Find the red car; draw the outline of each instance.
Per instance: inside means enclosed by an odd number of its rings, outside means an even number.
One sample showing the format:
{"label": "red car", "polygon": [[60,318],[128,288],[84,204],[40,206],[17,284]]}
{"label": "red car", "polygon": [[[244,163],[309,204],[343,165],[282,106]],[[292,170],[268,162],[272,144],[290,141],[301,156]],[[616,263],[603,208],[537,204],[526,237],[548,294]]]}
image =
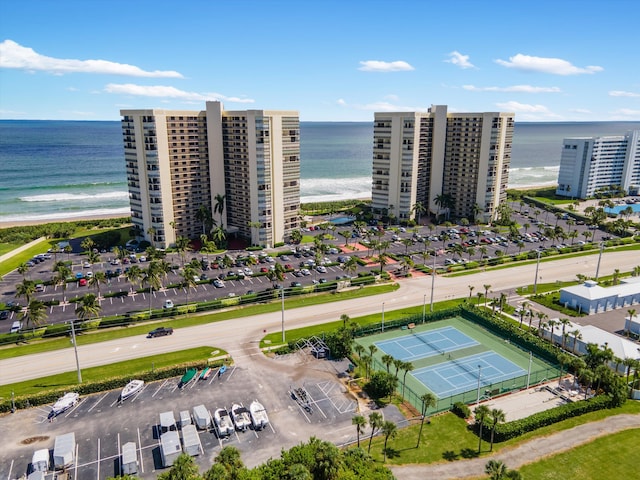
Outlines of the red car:
{"label": "red car", "polygon": [[80,279],[79,280],[79,286],[85,286],[87,285],[87,281],[86,278],[82,278]]}
{"label": "red car", "polygon": [[260,270],[260,272],[264,273],[268,272],[268,268],[266,267],[261,267]]}

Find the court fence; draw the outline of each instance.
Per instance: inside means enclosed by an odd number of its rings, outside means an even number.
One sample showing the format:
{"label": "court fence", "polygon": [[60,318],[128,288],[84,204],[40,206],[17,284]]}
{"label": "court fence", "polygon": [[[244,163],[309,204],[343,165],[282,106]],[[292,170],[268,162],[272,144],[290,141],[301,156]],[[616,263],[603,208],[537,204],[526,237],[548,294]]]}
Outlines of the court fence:
{"label": "court fence", "polygon": [[[456,403],[472,404],[540,384],[559,377],[561,371],[558,365],[557,356],[559,352],[556,347],[541,339],[530,332],[521,330],[517,326],[467,303],[464,303],[457,307],[428,314],[424,316],[417,314],[389,322],[370,325],[354,330],[354,337],[363,337],[394,329],[407,329],[410,324],[416,324],[429,323],[453,317],[460,316],[467,320],[480,325],[495,334],[507,340],[513,346],[542,359],[551,364],[547,367],[534,369],[524,375],[488,385],[481,384],[478,388],[448,397],[437,399],[436,406],[429,409],[427,413],[436,413],[448,410]],[[397,391],[419,411],[422,411],[422,397],[427,391],[419,393],[403,383],[404,373],[400,371]],[[373,356],[371,366],[372,370],[386,371],[387,367],[378,359]]]}

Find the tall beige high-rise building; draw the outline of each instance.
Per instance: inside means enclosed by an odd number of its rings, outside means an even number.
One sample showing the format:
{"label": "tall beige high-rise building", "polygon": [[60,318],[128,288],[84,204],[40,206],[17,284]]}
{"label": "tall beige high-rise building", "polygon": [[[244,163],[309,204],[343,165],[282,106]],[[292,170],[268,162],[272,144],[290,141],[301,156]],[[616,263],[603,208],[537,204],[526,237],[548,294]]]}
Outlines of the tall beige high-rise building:
{"label": "tall beige high-rise building", "polygon": [[206,111],[144,110],[121,110],[122,128],[132,220],[142,235],[158,247],[172,246],[177,237],[197,238],[212,227],[205,219],[210,216],[217,224],[222,224],[229,234],[241,235],[255,244],[270,246],[288,239],[290,232],[299,227],[300,143],[299,115],[294,111],[270,111],[264,110],[224,111],[221,102],[206,102]]}
{"label": "tall beige high-rise building", "polygon": [[455,218],[480,219],[487,221],[495,217],[496,207],[506,199],[514,122],[514,114],[493,112],[473,113],[447,113],[447,106],[437,105],[430,108],[428,112],[375,112],[374,129],[372,207],[378,215],[390,214],[400,220],[408,220],[417,217],[420,204],[424,209],[423,217],[427,212],[437,215],[442,214]]}

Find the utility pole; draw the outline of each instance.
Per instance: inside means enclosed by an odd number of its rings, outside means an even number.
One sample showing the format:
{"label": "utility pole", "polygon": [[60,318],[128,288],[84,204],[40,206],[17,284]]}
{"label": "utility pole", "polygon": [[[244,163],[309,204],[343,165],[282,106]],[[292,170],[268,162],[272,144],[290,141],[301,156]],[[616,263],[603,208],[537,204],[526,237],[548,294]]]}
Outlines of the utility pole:
{"label": "utility pole", "polygon": [[539,267],[541,254],[541,251],[538,250],[537,255],[537,259],[535,275],[534,282],[534,295],[537,294],[537,284]]}
{"label": "utility pole", "polygon": [[82,378],[77,349],[76,340],[75,330],[74,326],[74,322],[75,321],[71,320],[72,341],[74,348],[75,357],[77,368],[77,372],[78,384],[82,383]]}

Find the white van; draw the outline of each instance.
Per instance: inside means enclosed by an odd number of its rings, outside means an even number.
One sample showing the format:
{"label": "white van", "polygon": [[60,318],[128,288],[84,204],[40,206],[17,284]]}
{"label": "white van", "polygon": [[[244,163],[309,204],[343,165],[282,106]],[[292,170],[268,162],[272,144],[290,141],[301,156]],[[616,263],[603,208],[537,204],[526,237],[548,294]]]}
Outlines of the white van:
{"label": "white van", "polygon": [[21,330],[22,326],[22,323],[19,321],[14,321],[11,327],[10,332],[11,333],[17,333]]}

